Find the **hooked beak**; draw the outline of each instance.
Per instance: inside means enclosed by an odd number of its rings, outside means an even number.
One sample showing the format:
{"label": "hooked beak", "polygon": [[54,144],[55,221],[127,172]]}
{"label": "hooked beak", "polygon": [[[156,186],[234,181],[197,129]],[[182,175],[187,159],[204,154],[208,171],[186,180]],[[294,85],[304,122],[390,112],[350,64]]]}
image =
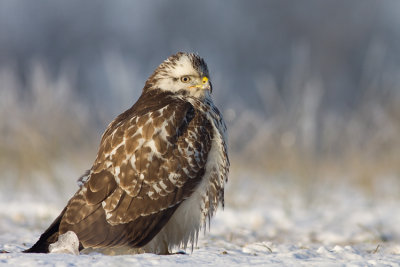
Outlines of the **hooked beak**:
{"label": "hooked beak", "polygon": [[203,77],[202,78],[201,84],[199,84],[189,87],[192,88],[200,88],[205,90],[209,90],[211,91],[212,89],[211,84],[208,77],[205,76]]}

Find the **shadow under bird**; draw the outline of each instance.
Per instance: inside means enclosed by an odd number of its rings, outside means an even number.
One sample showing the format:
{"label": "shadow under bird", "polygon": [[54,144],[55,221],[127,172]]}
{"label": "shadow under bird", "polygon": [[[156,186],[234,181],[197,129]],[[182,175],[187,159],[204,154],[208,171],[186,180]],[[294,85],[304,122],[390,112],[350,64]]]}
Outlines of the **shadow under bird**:
{"label": "shadow under bird", "polygon": [[227,153],[226,126],[220,113],[211,98],[212,88],[208,68],[204,60],[195,54],[180,52],[171,56],[158,66],[146,82],[140,97],[134,105],[110,123],[103,135],[94,164],[80,180],[80,188],[70,200],[61,213],[32,247],[24,251],[28,253],[47,253],[60,236],[72,231],[79,239],[79,250],[97,250],[105,252],[109,249],[124,250],[130,253],[144,253],[169,254],[173,248],[192,246],[196,243],[200,229],[205,226],[220,204],[224,205],[224,186],[227,181],[229,162]]}

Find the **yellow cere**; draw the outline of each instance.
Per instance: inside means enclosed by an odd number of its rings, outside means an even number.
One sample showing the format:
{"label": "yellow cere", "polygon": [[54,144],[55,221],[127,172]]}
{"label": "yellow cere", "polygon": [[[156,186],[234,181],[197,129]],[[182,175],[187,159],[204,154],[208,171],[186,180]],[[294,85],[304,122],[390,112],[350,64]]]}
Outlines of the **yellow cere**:
{"label": "yellow cere", "polygon": [[204,76],[202,79],[202,84],[198,84],[193,86],[188,87],[190,88],[202,88],[204,84],[205,84],[209,81],[208,77]]}

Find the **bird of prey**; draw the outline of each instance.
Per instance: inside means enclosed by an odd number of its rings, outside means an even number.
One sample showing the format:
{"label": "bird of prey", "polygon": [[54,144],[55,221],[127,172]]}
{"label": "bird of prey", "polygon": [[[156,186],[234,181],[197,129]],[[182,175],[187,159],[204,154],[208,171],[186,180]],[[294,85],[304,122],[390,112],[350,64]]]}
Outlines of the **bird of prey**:
{"label": "bird of prey", "polygon": [[204,60],[196,54],[180,52],[171,56],[159,65],[146,82],[141,95],[135,104],[111,122],[103,134],[97,156],[92,167],[80,180],[80,187],[61,213],[32,247],[24,251],[34,253],[49,253],[49,245],[57,241],[59,236],[70,231],[74,232],[79,240],[79,249],[129,248],[132,253],[146,253],[169,254],[173,248],[184,248],[197,242],[199,230],[206,227],[219,204],[224,204],[224,185],[227,181],[229,162],[227,151],[226,127],[220,112],[214,104],[211,96],[212,88],[208,68]]}

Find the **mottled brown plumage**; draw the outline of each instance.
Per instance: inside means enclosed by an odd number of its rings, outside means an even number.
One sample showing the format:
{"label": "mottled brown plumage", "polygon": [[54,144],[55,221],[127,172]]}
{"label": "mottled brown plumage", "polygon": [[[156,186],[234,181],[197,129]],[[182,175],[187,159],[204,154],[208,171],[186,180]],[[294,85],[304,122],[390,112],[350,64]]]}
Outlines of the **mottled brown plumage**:
{"label": "mottled brown plumage", "polygon": [[225,125],[219,112],[211,100],[211,85],[207,67],[203,59],[193,54],[179,53],[172,56],[162,63],[149,78],[138,101],[129,109],[117,117],[107,128],[102,138],[97,156],[91,169],[80,179],[81,187],[68,203],[65,209],[34,246],[25,252],[48,252],[48,246],[57,240],[58,236],[72,230],[78,236],[81,248],[105,248],[122,247],[133,248],[132,252],[167,253],[172,247],[182,245],[185,249],[188,243],[196,241],[199,230],[214,213],[219,203],[223,203],[223,193],[229,166],[225,137]]}

